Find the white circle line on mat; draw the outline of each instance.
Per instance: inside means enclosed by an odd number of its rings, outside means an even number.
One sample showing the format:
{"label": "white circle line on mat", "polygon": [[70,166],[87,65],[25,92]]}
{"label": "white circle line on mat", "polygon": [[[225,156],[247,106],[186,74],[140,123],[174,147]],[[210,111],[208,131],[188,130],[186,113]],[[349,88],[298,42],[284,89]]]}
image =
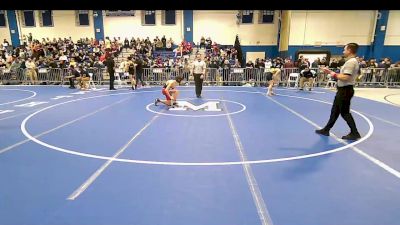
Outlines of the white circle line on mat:
{"label": "white circle line on mat", "polygon": [[[83,157],[129,163],[155,165],[178,166],[230,166],[235,165],[256,164],[260,164],[278,162],[289,161],[310,158],[330,154],[348,149],[349,148],[367,140],[372,134],[374,130],[374,126],[370,120],[360,112],[353,110],[351,111],[362,117],[366,121],[369,126],[369,129],[366,135],[360,139],[343,146],[329,150],[315,153],[289,157],[270,159],[257,160],[239,161],[213,162],[183,162],[161,161],[137,160],[133,159],[115,158],[92,154],[84,153],[48,144],[33,137],[26,129],[26,124],[30,118],[39,113],[54,107],[72,102],[88,99],[110,96],[117,95],[131,94],[134,93],[155,92],[153,91],[145,91],[141,92],[122,93],[103,95],[89,97],[72,100],[60,103],[44,108],[33,113],[26,117],[22,122],[20,127],[22,132],[27,138],[36,143],[50,149],[69,154]],[[278,95],[280,96],[289,97],[313,101],[331,105],[332,103],[325,101],[305,97],[286,95]],[[249,92],[246,93],[259,94],[263,92]],[[233,91],[227,90],[227,92],[237,92]],[[237,91],[241,93],[246,91]]]}
{"label": "white circle line on mat", "polygon": [[0,89],[0,91],[6,90],[9,91],[19,91],[28,92],[32,93],[32,95],[28,97],[21,99],[13,101],[2,103],[0,103],[0,105],[6,105],[19,102],[27,100],[32,98],[36,96],[38,94],[34,91],[23,89]]}

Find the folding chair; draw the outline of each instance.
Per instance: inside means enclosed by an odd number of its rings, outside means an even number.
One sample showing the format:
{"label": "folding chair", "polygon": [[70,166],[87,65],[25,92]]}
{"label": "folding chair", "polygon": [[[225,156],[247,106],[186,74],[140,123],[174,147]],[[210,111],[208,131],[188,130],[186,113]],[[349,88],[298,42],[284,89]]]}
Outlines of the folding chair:
{"label": "folding chair", "polygon": [[94,90],[96,90],[96,87],[93,80],[93,73],[88,73],[90,78],[89,83],[89,89]]}
{"label": "folding chair", "polygon": [[338,83],[330,78],[329,77],[325,88],[335,88],[337,84]]}
{"label": "folding chair", "polygon": [[291,87],[291,84],[294,83],[294,88],[298,88],[298,85],[300,77],[299,73],[290,73],[288,79],[287,83],[287,87]]}

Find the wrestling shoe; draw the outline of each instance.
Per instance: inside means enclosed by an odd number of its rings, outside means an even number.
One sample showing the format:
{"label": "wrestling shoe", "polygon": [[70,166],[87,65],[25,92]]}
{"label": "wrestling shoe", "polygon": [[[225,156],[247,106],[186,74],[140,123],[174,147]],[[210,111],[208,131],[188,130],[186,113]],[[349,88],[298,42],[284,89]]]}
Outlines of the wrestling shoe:
{"label": "wrestling shoe", "polygon": [[158,98],[156,98],[154,102],[154,105],[157,106],[158,104],[159,101],[160,103],[160,99]]}

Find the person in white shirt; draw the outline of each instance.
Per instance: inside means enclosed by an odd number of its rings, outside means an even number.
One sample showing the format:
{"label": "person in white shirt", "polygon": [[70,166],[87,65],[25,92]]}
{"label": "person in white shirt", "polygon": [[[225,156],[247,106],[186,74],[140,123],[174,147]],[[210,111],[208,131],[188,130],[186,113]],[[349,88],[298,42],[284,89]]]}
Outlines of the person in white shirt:
{"label": "person in white shirt", "polygon": [[37,78],[36,67],[35,63],[31,58],[27,58],[29,59],[25,62],[26,70],[26,75],[31,81],[33,85],[37,82]]}
{"label": "person in white shirt", "polygon": [[172,38],[171,38],[167,41],[166,46],[167,50],[171,51],[172,50],[173,42]]}
{"label": "person in white shirt", "polygon": [[201,56],[199,53],[196,57],[196,59],[193,63],[191,74],[193,75],[195,83],[195,90],[197,98],[200,98],[201,96],[202,89],[204,78],[205,78],[206,64],[201,58]]}
{"label": "person in white shirt", "polygon": [[62,54],[59,58],[60,61],[63,61],[68,62],[68,60],[67,56],[62,53]]}

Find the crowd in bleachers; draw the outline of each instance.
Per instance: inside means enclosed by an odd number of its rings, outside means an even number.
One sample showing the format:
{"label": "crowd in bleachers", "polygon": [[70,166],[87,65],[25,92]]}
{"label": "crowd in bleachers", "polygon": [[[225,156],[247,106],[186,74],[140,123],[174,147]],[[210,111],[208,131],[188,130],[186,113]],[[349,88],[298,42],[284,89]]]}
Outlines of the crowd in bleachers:
{"label": "crowd in bleachers", "polygon": [[[93,38],[81,38],[75,42],[70,38],[42,38],[41,40],[35,39],[29,34],[22,37],[20,46],[14,47],[5,39],[0,45],[0,68],[5,68],[11,71],[15,71],[19,69],[24,69],[33,74],[41,68],[77,68],[81,66],[85,68],[105,68],[105,61],[109,56],[118,57],[124,51],[129,53],[118,61],[116,66],[123,70],[127,61],[131,60],[135,61],[140,60],[143,68],[166,68],[183,69],[189,72],[191,64],[189,55],[193,52],[195,45],[184,40],[176,44],[171,38],[167,39],[164,35],[160,39],[157,35],[152,41],[149,37],[142,39],[138,38],[124,39],[117,37],[111,38],[107,37],[103,40],[97,40]],[[197,46],[197,53],[204,48],[204,60],[208,68],[220,68],[224,69],[237,68],[298,68],[300,72],[306,68],[318,68],[322,66],[339,69],[345,62],[344,58],[337,59],[333,58],[329,61],[325,58],[318,58],[311,62],[306,57],[301,57],[295,61],[289,58],[284,59],[279,57],[271,58],[263,58],[257,59],[253,62],[250,60],[241,65],[238,59],[238,49],[232,46],[225,46],[212,41],[210,37],[206,38],[202,37]],[[365,59],[361,57],[357,57],[361,69],[364,68],[382,68],[387,69],[393,67],[400,67],[400,62],[393,63],[389,58],[384,58],[379,60],[373,59]]]}

